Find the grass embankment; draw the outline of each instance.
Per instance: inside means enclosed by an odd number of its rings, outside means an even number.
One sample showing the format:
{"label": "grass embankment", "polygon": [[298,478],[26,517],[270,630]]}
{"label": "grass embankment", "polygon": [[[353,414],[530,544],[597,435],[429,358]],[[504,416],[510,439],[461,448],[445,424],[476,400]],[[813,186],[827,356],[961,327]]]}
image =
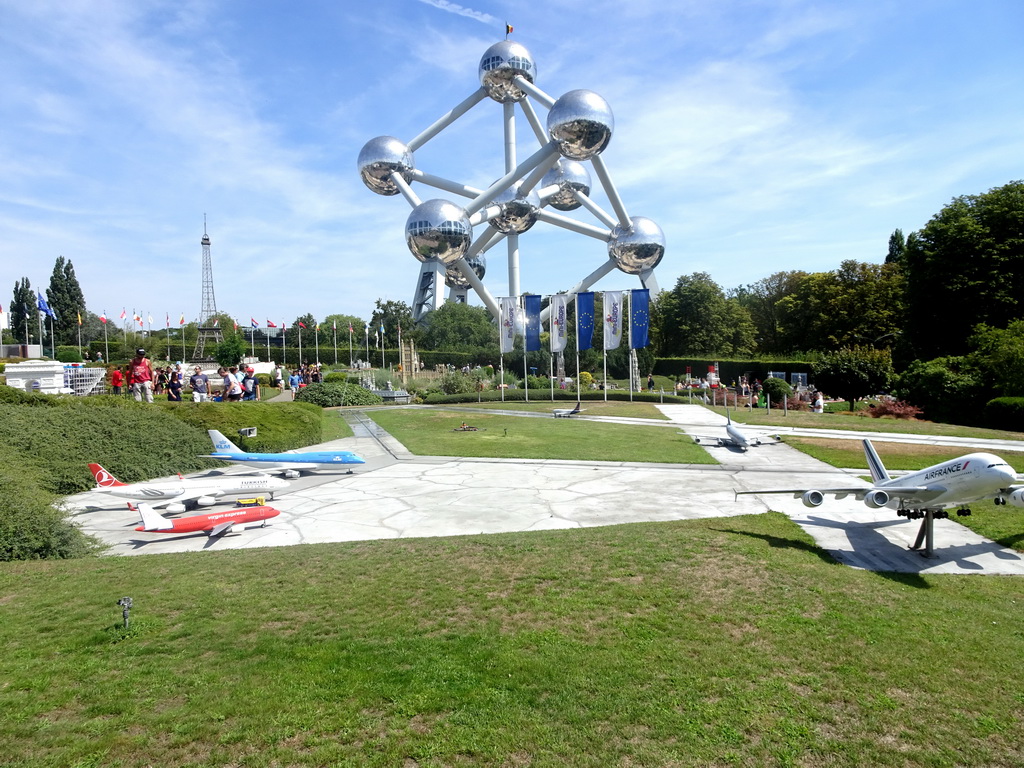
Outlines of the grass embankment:
{"label": "grass embankment", "polygon": [[[588,400],[580,402],[585,416],[614,416],[663,420],[668,421],[667,417],[659,411],[653,403],[621,401],[601,401]],[[484,410],[504,410],[543,413],[553,417],[553,409],[572,409],[576,402],[561,401],[529,402],[512,401],[500,402],[493,401],[480,403],[461,403],[451,408],[468,408]],[[443,409],[447,406],[436,406]]]}
{"label": "grass embankment", "polygon": [[[689,438],[668,427],[622,425],[572,419],[536,418],[489,413],[482,409],[474,414],[438,409],[385,409],[371,412],[373,420],[396,437],[415,455],[464,456],[492,458],[567,459],[575,460],[713,464],[718,462]],[[479,431],[453,431],[464,423],[477,427]]]}

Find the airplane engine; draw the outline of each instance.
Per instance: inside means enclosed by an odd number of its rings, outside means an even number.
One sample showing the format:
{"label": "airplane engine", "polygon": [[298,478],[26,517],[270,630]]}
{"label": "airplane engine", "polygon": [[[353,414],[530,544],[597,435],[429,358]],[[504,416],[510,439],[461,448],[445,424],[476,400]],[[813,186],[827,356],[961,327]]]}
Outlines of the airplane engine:
{"label": "airplane engine", "polygon": [[890,499],[889,494],[882,490],[874,490],[865,494],[864,502],[870,509],[877,509],[885,507],[888,503]]}
{"label": "airplane engine", "polygon": [[824,502],[824,495],[822,492],[815,490],[808,490],[802,494],[800,498],[805,506],[810,507],[818,507]]}
{"label": "airplane engine", "polygon": [[169,513],[180,513],[186,511],[186,508],[185,504],[177,502],[167,504],[166,509]]}
{"label": "airplane engine", "polygon": [[1024,488],[1013,491],[1007,498],[1007,503],[1016,507],[1024,507]]}
{"label": "airplane engine", "polygon": [[301,476],[300,472],[296,470],[289,469],[284,472],[284,477],[292,479],[297,478]]}
{"label": "airplane engine", "polygon": [[216,498],[209,496],[201,496],[196,499],[197,506],[213,506],[216,502]]}

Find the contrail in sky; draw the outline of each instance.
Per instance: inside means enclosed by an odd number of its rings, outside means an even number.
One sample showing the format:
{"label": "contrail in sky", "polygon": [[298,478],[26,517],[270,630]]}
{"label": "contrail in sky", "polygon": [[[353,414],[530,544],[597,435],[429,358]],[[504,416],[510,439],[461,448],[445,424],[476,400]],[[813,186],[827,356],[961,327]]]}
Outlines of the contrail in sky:
{"label": "contrail in sky", "polygon": [[420,0],[420,2],[434,7],[444,11],[468,17],[489,25],[498,24],[498,20],[489,14],[461,6],[447,0]]}

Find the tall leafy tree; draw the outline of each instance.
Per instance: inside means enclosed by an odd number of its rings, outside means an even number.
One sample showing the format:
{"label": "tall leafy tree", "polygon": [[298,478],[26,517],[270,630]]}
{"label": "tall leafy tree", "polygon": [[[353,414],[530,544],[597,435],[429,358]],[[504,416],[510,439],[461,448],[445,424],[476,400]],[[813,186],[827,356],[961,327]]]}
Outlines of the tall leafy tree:
{"label": "tall leafy tree", "polygon": [[913,238],[908,237],[905,258],[907,316],[905,334],[915,356],[922,359],[965,354],[969,348],[968,340],[974,326],[979,323],[1002,329],[1022,315],[1024,288],[1024,181],[1014,181],[979,195],[957,197],[931,219]]}
{"label": "tall leafy tree", "polygon": [[776,353],[792,351],[784,339],[781,317],[778,304],[783,298],[796,291],[801,281],[808,276],[804,271],[781,271],[759,281],[733,290],[730,294],[749,314],[755,329],[755,339],[757,350],[763,352]]}
{"label": "tall leafy tree", "polygon": [[661,294],[652,306],[651,333],[658,354],[665,356],[714,356],[723,357],[749,354],[754,348],[754,326],[749,313],[735,298],[727,299],[722,290],[707,273],[701,272],[679,277],[672,289]]}
{"label": "tall leafy tree", "polygon": [[10,306],[10,322],[12,335],[17,343],[28,344],[29,340],[26,336],[26,327],[30,335],[34,332],[37,316],[37,306],[35,293],[31,289],[30,282],[27,277],[23,277],[20,281],[16,281],[13,294],[12,302]]}
{"label": "tall leafy tree", "polygon": [[384,348],[398,348],[398,330],[401,325],[403,336],[414,327],[412,309],[405,302],[378,299],[370,321],[370,337],[383,326],[384,330]]}
{"label": "tall leafy tree", "polygon": [[438,309],[430,312],[425,316],[421,342],[422,348],[441,351],[464,352],[474,354],[484,350],[493,355],[498,343],[497,327],[487,309],[457,302],[447,302]]}
{"label": "tall leafy tree", "polygon": [[820,360],[812,364],[813,379],[815,386],[831,396],[837,396],[848,401],[850,411],[854,410],[855,400],[888,391],[894,379],[894,372],[890,351],[866,347],[851,347],[825,353]]}
{"label": "tall leafy tree", "polygon": [[902,264],[905,255],[906,247],[905,239],[901,229],[896,229],[890,237],[888,247],[888,252],[884,263],[893,263]]}
{"label": "tall leafy tree", "polygon": [[46,291],[47,301],[56,316],[53,325],[57,345],[77,345],[78,319],[80,313],[84,319],[85,307],[85,299],[71,262],[60,255],[56,260],[49,285]]}

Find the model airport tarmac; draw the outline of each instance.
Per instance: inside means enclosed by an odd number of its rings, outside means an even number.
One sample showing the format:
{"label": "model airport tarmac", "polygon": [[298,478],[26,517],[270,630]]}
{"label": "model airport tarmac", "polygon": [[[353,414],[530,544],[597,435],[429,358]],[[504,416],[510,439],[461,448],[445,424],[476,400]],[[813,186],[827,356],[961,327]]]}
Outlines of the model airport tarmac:
{"label": "model airport tarmac", "polygon": [[[76,521],[86,532],[109,544],[109,554],[127,555],[229,549],[394,538],[445,536],[542,530],[746,515],[773,510],[786,514],[840,562],[864,569],[896,572],[1024,575],[1024,556],[986,540],[952,520],[935,520],[936,557],[927,559],[908,549],[918,532],[919,524],[896,516],[892,509],[872,510],[854,499],[834,501],[810,510],[797,499],[780,496],[735,496],[735,491],[787,487],[842,487],[861,482],[848,472],[831,467],[783,444],[740,453],[725,447],[706,447],[721,465],[696,465],[434,457],[415,456],[366,419],[352,437],[317,447],[326,450],[350,450],[367,460],[354,474],[325,472],[292,480],[290,491],[279,494],[271,504],[282,512],[265,527],[240,527],[223,537],[155,535],[135,531],[140,517],[114,496],[99,509],[85,510],[88,505],[99,505],[100,494],[84,493],[66,499]],[[697,405],[658,406],[671,421],[632,420],[703,434],[726,423],[724,418]]]}

